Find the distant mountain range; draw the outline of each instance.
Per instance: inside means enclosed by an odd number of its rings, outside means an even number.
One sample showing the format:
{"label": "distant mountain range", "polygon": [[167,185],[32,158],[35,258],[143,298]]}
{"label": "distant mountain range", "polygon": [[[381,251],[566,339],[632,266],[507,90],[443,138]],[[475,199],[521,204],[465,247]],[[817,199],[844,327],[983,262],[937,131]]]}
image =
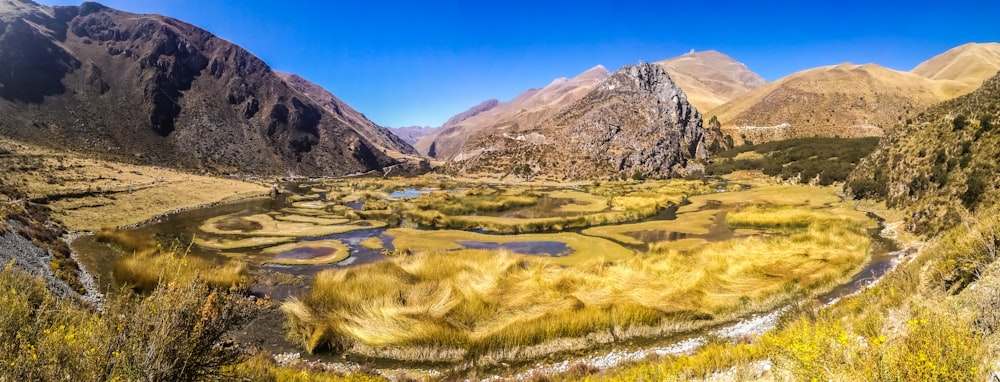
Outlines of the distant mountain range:
{"label": "distant mountain range", "polygon": [[793,138],[818,136],[835,137],[883,136],[885,130],[936,103],[971,92],[1000,70],[1000,43],[973,44],[957,47],[928,60],[909,72],[897,71],[873,64],[857,65],[848,63],[811,69],[792,74],[772,83],[759,87],[707,112],[706,115],[717,117],[725,131],[739,143],[746,141],[754,143]]}
{"label": "distant mountain range", "polygon": [[251,53],[202,29],[168,17],[125,13],[91,2],[69,7],[47,7],[25,0],[0,1],[0,114],[0,134],[21,140],[117,160],[139,162],[215,173],[289,175],[342,175],[378,170],[416,159],[412,147],[382,129],[328,93],[298,77],[279,75]]}
{"label": "distant mountain range", "polygon": [[808,69],[769,83],[741,63],[717,51],[693,52],[654,63],[628,66],[612,74],[600,64],[572,78],[560,78],[541,88],[529,89],[510,101],[488,100],[452,117],[443,126],[390,129],[379,126],[326,90],[294,74],[277,73],[248,51],[194,26],[165,16],[129,14],[90,2],[68,7],[47,7],[25,0],[0,1],[0,132],[6,137],[120,161],[139,162],[218,174],[333,176],[406,168],[424,172],[421,155],[439,159],[449,171],[514,173],[576,178],[587,176],[612,177],[614,172],[656,176],[684,173],[686,168],[731,145],[815,136],[838,137],[881,136],[936,103],[970,93],[1000,69],[1000,43],[968,44],[941,53],[906,73],[872,64],[846,64]]}

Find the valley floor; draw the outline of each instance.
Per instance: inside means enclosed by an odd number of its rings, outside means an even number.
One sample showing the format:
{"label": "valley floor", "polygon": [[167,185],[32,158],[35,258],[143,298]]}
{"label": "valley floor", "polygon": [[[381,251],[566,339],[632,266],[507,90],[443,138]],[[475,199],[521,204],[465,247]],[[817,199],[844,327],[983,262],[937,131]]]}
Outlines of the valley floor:
{"label": "valley floor", "polygon": [[59,220],[71,231],[96,231],[105,227],[117,227],[137,224],[174,211],[222,202],[267,195],[271,189],[261,184],[233,179],[196,175],[158,167],[99,160],[71,153],[61,152],[0,138],[0,168],[7,169],[0,174],[0,183],[24,192],[30,200],[48,205],[54,211],[54,217]]}

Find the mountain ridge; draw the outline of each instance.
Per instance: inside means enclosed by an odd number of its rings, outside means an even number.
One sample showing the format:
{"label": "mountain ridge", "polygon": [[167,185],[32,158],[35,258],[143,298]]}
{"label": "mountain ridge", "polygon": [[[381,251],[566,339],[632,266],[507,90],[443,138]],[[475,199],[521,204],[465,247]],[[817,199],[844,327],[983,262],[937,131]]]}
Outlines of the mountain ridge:
{"label": "mountain ridge", "polygon": [[0,122],[0,133],[12,138],[53,147],[69,147],[79,152],[120,161],[144,163],[218,174],[334,176],[378,170],[401,162],[357,132],[366,128],[332,116],[325,108],[278,77],[268,65],[244,49],[191,24],[164,16],[131,14],[90,2],[77,6],[45,7],[29,1],[18,0],[0,3],[0,73],[0,110],[7,118]]}

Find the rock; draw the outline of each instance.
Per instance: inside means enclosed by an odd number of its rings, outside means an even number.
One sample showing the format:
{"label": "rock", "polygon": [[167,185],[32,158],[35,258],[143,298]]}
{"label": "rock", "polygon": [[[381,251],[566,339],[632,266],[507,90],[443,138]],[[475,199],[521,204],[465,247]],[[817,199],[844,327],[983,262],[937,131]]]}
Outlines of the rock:
{"label": "rock", "polygon": [[[612,178],[631,176],[663,178],[683,174],[689,161],[705,161],[708,155],[701,115],[687,100],[685,93],[673,82],[665,70],[657,65],[643,63],[622,68],[603,81],[585,96],[533,130],[503,135],[491,134],[470,142],[457,158],[462,160],[450,162],[447,169],[457,172],[519,173],[530,167],[534,175],[573,179]],[[547,139],[525,139],[533,134]]]}

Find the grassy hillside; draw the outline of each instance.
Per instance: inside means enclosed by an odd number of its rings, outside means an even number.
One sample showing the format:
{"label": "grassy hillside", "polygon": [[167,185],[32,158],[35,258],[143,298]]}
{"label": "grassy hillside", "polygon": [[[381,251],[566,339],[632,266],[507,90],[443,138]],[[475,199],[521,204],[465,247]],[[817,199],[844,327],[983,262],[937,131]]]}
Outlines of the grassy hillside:
{"label": "grassy hillside", "polygon": [[993,77],[975,92],[933,107],[893,129],[871,156],[862,162],[850,178],[847,189],[855,196],[885,200],[888,206],[905,210],[909,216],[909,227],[917,232],[933,234],[963,221],[978,207],[997,203],[996,183],[1000,174],[1000,164],[996,160],[1000,152],[1000,132],[995,127],[1000,116],[1000,77]]}

